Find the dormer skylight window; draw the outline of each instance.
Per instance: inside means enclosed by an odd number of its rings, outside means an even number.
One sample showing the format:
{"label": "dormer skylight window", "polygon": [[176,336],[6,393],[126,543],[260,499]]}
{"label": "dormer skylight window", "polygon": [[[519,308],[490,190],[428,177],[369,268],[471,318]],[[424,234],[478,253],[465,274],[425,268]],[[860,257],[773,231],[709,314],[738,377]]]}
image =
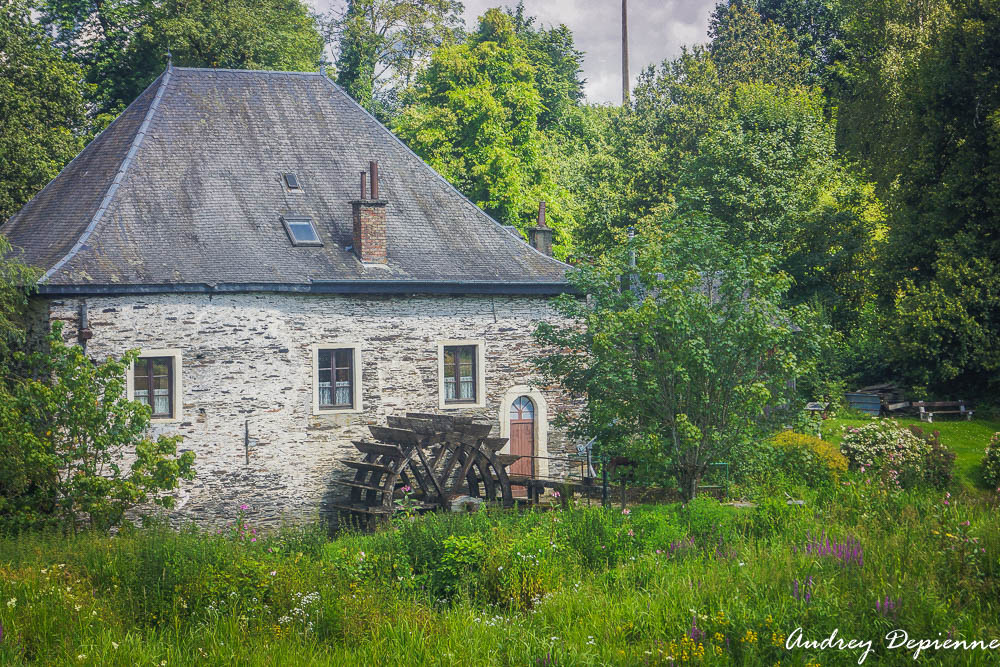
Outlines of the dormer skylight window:
{"label": "dormer skylight window", "polygon": [[285,184],[289,190],[301,190],[301,187],[297,178],[296,174],[292,173],[285,173],[284,176]]}
{"label": "dormer skylight window", "polygon": [[311,218],[303,216],[282,216],[282,220],[289,238],[294,246],[322,246],[323,244],[318,235]]}

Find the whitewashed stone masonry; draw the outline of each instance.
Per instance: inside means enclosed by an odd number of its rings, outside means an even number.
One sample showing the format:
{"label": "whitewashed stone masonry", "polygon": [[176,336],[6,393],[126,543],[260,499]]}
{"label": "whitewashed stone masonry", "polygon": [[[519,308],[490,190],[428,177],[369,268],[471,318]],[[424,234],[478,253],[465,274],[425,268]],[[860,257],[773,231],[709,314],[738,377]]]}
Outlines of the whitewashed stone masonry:
{"label": "whitewashed stone masonry", "polygon": [[[531,336],[537,322],[559,320],[548,299],[540,297],[447,296],[365,297],[267,294],[173,295],[85,297],[93,337],[87,344],[87,354],[97,360],[135,348],[181,350],[184,411],[179,422],[153,425],[154,432],[184,435],[183,448],[196,452],[197,479],[183,487],[170,518],[174,523],[225,524],[233,520],[240,504],[248,504],[253,522],[264,525],[334,517],[328,506],[344,495],[344,488],[331,483],[331,478],[350,474],[337,458],[353,458],[356,453],[349,441],[367,436],[368,424],[384,424],[386,415],[438,411],[438,341],[445,339],[481,339],[485,341],[485,408],[448,411],[490,418],[499,434],[499,411],[505,392],[518,385],[528,385],[545,397],[549,422],[557,415],[578,406],[557,387],[541,385],[530,360],[542,351]],[[333,341],[356,342],[362,346],[362,412],[355,414],[313,415],[311,345]],[[75,342],[82,298],[48,301],[48,319],[64,321],[64,338]],[[575,450],[562,432],[548,430],[548,456],[560,456]],[[249,419],[250,447],[245,448],[244,422]],[[553,463],[549,474],[559,474],[565,467]]]}

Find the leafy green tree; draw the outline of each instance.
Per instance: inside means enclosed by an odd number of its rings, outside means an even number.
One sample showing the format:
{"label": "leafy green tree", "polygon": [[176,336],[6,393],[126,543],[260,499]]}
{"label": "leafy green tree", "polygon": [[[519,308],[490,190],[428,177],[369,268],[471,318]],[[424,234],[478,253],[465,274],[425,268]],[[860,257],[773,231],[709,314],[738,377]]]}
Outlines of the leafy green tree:
{"label": "leafy green tree", "polygon": [[170,508],[174,499],[168,492],[178,487],[181,480],[193,479],[194,454],[190,451],[175,455],[180,436],[149,437],[150,409],[145,404],[125,399],[126,375],[138,352],[132,350],[120,359],[110,359],[98,364],[89,360],[79,346],[64,344],[58,322],[47,340],[49,349],[17,354],[17,361],[27,372],[8,378],[0,394],[0,525],[9,531],[54,524],[74,532],[83,526],[105,530],[121,523],[128,509],[148,501]]}
{"label": "leafy green tree", "polygon": [[572,32],[563,24],[548,28],[536,27],[536,18],[526,14],[523,1],[519,1],[516,7],[507,10],[513,21],[515,34],[524,42],[527,58],[535,68],[535,83],[544,105],[538,119],[540,129],[546,130],[562,125],[565,130],[567,125],[573,122],[567,117],[573,108],[582,102],[584,95],[583,88],[585,81],[580,77],[584,53],[576,49]]}
{"label": "leafy green tree", "polygon": [[478,31],[464,44],[445,45],[434,52],[429,68],[419,76],[413,104],[397,118],[393,129],[405,142],[470,199],[500,221],[524,229],[533,223],[539,200],[547,200],[552,227],[556,230],[556,252],[565,253],[568,241],[566,203],[569,193],[555,183],[544,159],[543,135],[538,128],[538,119],[543,107],[534,79],[535,69],[526,57],[523,44],[514,32],[511,17],[498,10],[489,10],[480,20]]}
{"label": "leafy green tree", "polygon": [[724,82],[729,83],[757,81],[784,86],[808,84],[812,63],[802,55],[783,27],[771,21],[765,21],[753,8],[740,4],[720,4],[713,14],[709,28],[710,52]]}
{"label": "leafy green tree", "polygon": [[996,0],[963,0],[952,3],[954,17],[937,27],[937,38],[922,58],[906,92],[907,122],[902,138],[910,151],[897,179],[891,223],[888,280],[895,309],[891,341],[893,356],[911,382],[926,386],[931,390],[966,397],[971,393],[995,393],[1000,375],[1000,293],[997,268],[1000,264],[1000,238],[997,212],[1000,208],[1000,3]]}
{"label": "leafy green tree", "polygon": [[818,338],[803,308],[786,309],[781,306],[789,280],[761,258],[735,253],[713,230],[719,223],[698,215],[662,223],[632,243],[638,257],[636,269],[629,268],[623,252],[608,254],[599,264],[582,268],[572,279],[587,298],[563,297],[556,306],[569,322],[565,325],[542,323],[535,332],[539,341],[560,351],[539,359],[541,372],[587,402],[582,414],[570,422],[571,431],[578,436],[597,436],[605,453],[627,453],[657,464],[675,479],[685,499],[692,499],[709,463],[729,460],[734,451],[773,428],[765,413],[795,398],[790,381],[813,367]]}
{"label": "leafy green tree", "polygon": [[580,166],[588,173],[591,186],[579,192],[585,212],[575,229],[575,244],[593,255],[621,246],[627,235],[626,229],[648,219],[657,219],[672,202],[672,194],[683,160],[697,148],[697,137],[710,129],[723,112],[726,100],[717,69],[706,48],[696,47],[691,50],[685,49],[677,59],[652,66],[641,72],[628,109],[597,109],[590,112],[592,135],[586,141],[596,149],[589,154],[588,164]]}
{"label": "leafy green tree", "polygon": [[322,39],[307,6],[300,0],[56,0],[42,0],[42,24],[54,29],[64,50],[83,66],[89,82],[96,84],[98,111],[114,113],[128,104],[164,70],[169,50],[176,65],[188,66],[305,71],[315,70],[321,57]]}
{"label": "leafy green tree", "polygon": [[25,321],[28,305],[28,299],[40,272],[22,263],[6,237],[0,235],[0,373],[6,373],[10,367],[13,352],[25,343],[26,337]]}
{"label": "leafy green tree", "polygon": [[1000,386],[1000,289],[1000,262],[988,256],[967,237],[944,242],[935,263],[933,280],[918,282],[908,278],[903,281],[896,295],[892,320],[891,357],[910,383],[932,391],[949,393],[959,396],[994,394]]}
{"label": "leafy green tree", "polygon": [[31,21],[30,6],[25,2],[18,0],[0,6],[0,224],[19,210],[28,200],[60,171],[83,147],[82,131],[86,124],[83,76],[78,66],[62,59],[60,52],[45,35],[41,27]]}
{"label": "leafy green tree", "polygon": [[674,198],[678,213],[701,212],[724,222],[725,240],[745,252],[771,256],[794,280],[789,296],[795,303],[820,299],[840,329],[854,322],[860,309],[875,296],[871,285],[880,238],[884,235],[884,213],[871,185],[860,180],[836,155],[834,125],[825,118],[823,97],[817,89],[795,88],[785,89],[766,83],[737,84],[731,91],[725,114],[697,140],[697,150],[682,164]]}
{"label": "leafy green tree", "polygon": [[400,99],[414,82],[418,73],[425,65],[432,51],[440,45],[457,41],[461,34],[462,4],[454,0],[347,0],[344,11],[328,15],[324,23],[327,40],[337,46],[337,82],[354,99],[367,109],[384,118],[393,115],[398,109]]}

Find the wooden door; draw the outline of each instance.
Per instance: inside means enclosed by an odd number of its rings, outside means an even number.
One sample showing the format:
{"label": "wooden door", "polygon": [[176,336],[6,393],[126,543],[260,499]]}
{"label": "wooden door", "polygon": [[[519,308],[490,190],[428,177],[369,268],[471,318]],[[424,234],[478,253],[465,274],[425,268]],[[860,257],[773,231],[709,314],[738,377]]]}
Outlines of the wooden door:
{"label": "wooden door", "polygon": [[[510,411],[510,453],[525,457],[518,460],[512,464],[508,470],[511,475],[532,477],[534,473],[534,460],[530,457],[534,456],[535,407],[531,399],[526,396],[520,396],[512,403]],[[523,497],[527,495],[527,487],[513,484],[512,489],[514,495]]]}

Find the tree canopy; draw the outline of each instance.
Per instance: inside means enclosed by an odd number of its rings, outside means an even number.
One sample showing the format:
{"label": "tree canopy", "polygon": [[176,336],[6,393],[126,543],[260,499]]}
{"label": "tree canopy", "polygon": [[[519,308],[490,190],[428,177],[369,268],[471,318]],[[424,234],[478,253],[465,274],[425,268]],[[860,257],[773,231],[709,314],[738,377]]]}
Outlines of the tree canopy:
{"label": "tree canopy", "polygon": [[81,67],[61,57],[60,51],[45,34],[43,28],[31,20],[31,7],[25,2],[18,0],[0,6],[0,224],[16,212],[84,147],[83,133],[86,123],[85,87]]}
{"label": "tree canopy", "polygon": [[539,128],[539,117],[544,107],[535,79],[536,69],[527,57],[523,42],[515,32],[512,18],[499,10],[489,10],[480,20],[478,30],[465,43],[443,46],[435,52],[426,71],[419,76],[413,103],[395,121],[394,130],[404,141],[469,198],[501,222],[525,229],[534,219],[539,200],[547,200],[551,226],[557,231],[556,248],[563,253],[568,240],[563,203],[569,194],[555,182],[544,158],[543,135]]}
{"label": "tree canopy", "polygon": [[95,85],[94,99],[99,111],[117,113],[139,95],[166,67],[168,50],[172,55],[174,64],[182,66],[303,71],[316,71],[321,57],[322,39],[307,6],[299,0],[41,0],[41,23],[57,33],[57,42],[72,59],[83,67],[89,82]]}

